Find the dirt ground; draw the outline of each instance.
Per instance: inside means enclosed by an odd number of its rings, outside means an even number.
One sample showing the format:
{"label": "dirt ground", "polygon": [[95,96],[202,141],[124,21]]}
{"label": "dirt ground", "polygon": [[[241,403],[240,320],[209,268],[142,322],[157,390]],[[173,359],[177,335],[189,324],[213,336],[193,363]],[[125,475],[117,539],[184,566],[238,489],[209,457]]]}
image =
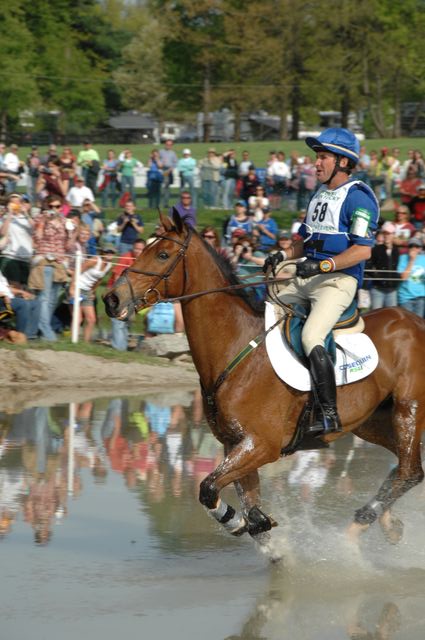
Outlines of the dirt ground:
{"label": "dirt ground", "polygon": [[48,350],[39,350],[11,351],[0,348],[0,409],[15,412],[30,406],[59,404],[69,402],[79,402],[97,397],[115,395],[134,395],[143,391],[152,391],[182,389],[195,389],[200,382],[193,365],[156,365],[133,363],[121,363],[98,357],[69,352],[60,352]]}

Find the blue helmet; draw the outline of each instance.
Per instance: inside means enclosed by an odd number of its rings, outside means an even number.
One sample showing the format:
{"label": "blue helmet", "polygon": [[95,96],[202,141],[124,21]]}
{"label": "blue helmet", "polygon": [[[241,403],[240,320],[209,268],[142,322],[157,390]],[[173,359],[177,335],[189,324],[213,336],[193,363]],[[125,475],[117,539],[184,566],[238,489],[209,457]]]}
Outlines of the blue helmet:
{"label": "blue helmet", "polygon": [[306,144],[315,151],[327,151],[338,155],[347,157],[356,164],[358,163],[360,152],[360,143],[354,134],[350,131],[344,128],[328,128],[320,134],[317,138],[309,137],[306,138]]}

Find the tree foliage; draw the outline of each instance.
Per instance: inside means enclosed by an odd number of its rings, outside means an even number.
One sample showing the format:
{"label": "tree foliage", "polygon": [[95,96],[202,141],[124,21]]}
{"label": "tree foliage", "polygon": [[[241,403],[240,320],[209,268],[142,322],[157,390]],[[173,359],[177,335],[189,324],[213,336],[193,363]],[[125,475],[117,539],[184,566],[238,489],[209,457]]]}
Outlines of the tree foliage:
{"label": "tree foliage", "polygon": [[121,66],[113,73],[113,77],[123,96],[123,103],[126,107],[144,112],[151,112],[159,117],[166,107],[167,101],[167,92],[164,83],[162,48],[163,34],[160,22],[146,12],[143,12],[144,19],[139,22],[139,28],[130,41],[123,49]]}
{"label": "tree foliage", "polygon": [[2,61],[0,91],[0,123],[3,129],[24,110],[60,112],[59,127],[64,131],[89,129],[105,120],[108,113],[124,108],[150,111],[162,118],[204,112],[205,134],[207,139],[210,111],[226,107],[233,112],[237,131],[242,112],[265,110],[281,116],[281,136],[296,138],[302,121],[315,124],[318,109],[340,111],[345,125],[350,111],[362,111],[372,130],[381,135],[398,135],[400,131],[401,106],[402,102],[415,102],[425,110],[425,75],[423,71],[422,37],[425,30],[425,0],[346,0],[338,3],[321,0],[149,0],[134,2],[123,0],[9,0],[0,7],[0,49]]}

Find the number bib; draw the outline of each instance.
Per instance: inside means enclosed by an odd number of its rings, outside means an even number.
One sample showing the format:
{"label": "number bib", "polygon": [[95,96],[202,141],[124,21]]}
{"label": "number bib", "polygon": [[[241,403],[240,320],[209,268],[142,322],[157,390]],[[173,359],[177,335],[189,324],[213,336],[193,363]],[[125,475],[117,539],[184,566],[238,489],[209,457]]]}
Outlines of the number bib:
{"label": "number bib", "polygon": [[306,218],[306,224],[309,228],[309,232],[315,234],[332,234],[349,233],[350,230],[341,223],[341,210],[347,196],[348,192],[355,184],[359,184],[360,181],[350,181],[335,190],[328,190],[324,185],[319,189],[310,202]]}
{"label": "number bib", "polygon": [[[313,197],[309,204],[306,219],[299,232],[305,240],[304,250],[306,257],[321,261],[340,254],[355,243],[372,246],[374,242],[373,232],[376,228],[379,212],[379,205],[371,189],[361,181],[353,180],[345,183],[333,191],[322,185]],[[361,285],[364,267],[363,261],[341,271],[356,278]]]}

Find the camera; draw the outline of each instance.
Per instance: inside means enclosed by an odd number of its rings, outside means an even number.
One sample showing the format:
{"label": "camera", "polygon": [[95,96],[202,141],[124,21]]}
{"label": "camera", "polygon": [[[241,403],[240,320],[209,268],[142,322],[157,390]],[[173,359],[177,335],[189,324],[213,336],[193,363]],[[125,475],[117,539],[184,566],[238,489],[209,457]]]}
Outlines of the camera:
{"label": "camera", "polygon": [[247,247],[243,247],[242,252],[241,251],[242,255],[247,253],[249,252],[249,248]]}
{"label": "camera", "polygon": [[45,167],[41,167],[40,169],[40,173],[51,175],[52,173],[52,172],[49,168]]}

